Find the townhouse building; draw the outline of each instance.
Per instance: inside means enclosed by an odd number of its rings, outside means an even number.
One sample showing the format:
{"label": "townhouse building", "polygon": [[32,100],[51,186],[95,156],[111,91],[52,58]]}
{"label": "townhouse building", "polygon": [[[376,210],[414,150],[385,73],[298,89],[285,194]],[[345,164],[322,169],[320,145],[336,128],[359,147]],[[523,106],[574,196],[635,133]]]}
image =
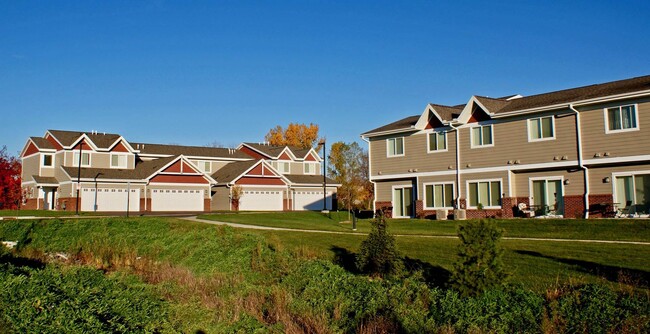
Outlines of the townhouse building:
{"label": "townhouse building", "polygon": [[512,217],[534,213],[538,215],[550,214],[567,217],[599,217],[612,213],[615,207],[634,206],[640,212],[647,212],[650,198],[650,75],[529,96],[515,95],[495,98],[473,95],[467,103],[451,106],[428,104],[422,113],[393,122],[362,134],[362,138],[368,142],[371,179],[375,187],[375,209],[387,208],[393,217],[435,216],[441,210],[463,209],[468,217]]}
{"label": "townhouse building", "polygon": [[[41,137],[29,137],[21,153],[22,167],[23,209],[35,209],[75,211],[79,205],[79,211],[120,212],[204,212],[216,210],[232,210],[232,188],[237,185],[244,189],[239,210],[274,211],[313,210],[331,209],[336,195],[336,182],[323,178],[321,171],[322,159],[314,149],[304,150],[291,147],[276,147],[268,145],[244,144],[238,149],[155,144],[130,142],[118,134],[54,130],[49,130]],[[261,152],[280,152],[279,156],[255,154],[249,147]]]}

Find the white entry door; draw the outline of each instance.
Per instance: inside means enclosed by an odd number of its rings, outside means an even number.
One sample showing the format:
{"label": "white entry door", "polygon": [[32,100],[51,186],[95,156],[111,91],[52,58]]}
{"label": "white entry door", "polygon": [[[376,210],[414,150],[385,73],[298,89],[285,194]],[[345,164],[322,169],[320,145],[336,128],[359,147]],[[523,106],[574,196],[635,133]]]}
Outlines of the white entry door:
{"label": "white entry door", "polygon": [[244,190],[240,200],[239,209],[243,211],[283,211],[283,190],[266,190],[262,191],[248,190]]}
{"label": "white entry door", "polygon": [[94,188],[83,188],[81,192],[81,211],[115,212],[127,212],[127,198],[129,205],[128,211],[140,211],[140,189],[131,189],[129,195],[125,189],[99,188],[95,190]]}
{"label": "white entry door", "polygon": [[[323,210],[323,191],[321,190],[319,191],[296,191],[294,196],[295,206],[294,205],[296,211],[305,210]],[[332,192],[327,192],[326,202],[327,206],[326,207],[327,211],[332,209]]]}
{"label": "white entry door", "polygon": [[196,189],[188,189],[184,190],[174,189],[151,189],[151,210],[156,211],[194,212],[204,211],[204,190]]}

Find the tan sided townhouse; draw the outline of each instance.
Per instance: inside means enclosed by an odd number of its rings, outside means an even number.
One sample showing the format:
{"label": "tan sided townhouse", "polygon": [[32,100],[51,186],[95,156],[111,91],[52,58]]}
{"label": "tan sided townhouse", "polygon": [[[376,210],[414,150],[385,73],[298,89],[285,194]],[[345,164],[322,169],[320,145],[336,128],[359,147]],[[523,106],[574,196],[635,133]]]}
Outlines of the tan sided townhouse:
{"label": "tan sided townhouse", "polygon": [[331,210],[336,201],[336,182],[323,178],[321,165],[323,161],[316,150],[286,146],[278,147],[265,144],[242,143],[237,149],[155,144],[129,142],[120,135],[93,131],[89,132],[49,130],[41,137],[29,137],[21,153],[23,198],[22,209],[33,209],[75,211],[78,203],[80,212],[207,212],[217,210],[233,210],[233,187],[238,186],[242,193],[239,203],[239,210],[271,211]]}
{"label": "tan sided townhouse", "polygon": [[495,98],[482,96],[472,96],[467,103],[451,106],[428,104],[422,113],[377,128],[360,135],[369,145],[370,173],[375,189],[375,209],[387,209],[392,217],[421,217],[452,214],[454,208],[459,216],[478,217],[552,216],[561,217],[600,217],[623,212],[631,216],[647,214],[650,202],[650,75],[529,96],[514,95]]}

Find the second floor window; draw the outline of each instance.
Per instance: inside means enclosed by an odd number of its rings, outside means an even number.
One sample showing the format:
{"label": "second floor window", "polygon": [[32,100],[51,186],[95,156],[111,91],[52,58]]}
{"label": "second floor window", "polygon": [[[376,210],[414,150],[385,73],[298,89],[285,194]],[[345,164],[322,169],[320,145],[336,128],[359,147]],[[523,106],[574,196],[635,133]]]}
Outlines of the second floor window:
{"label": "second floor window", "polygon": [[428,152],[442,151],[446,151],[447,149],[446,132],[433,132],[428,134]]}
{"label": "second floor window", "polygon": [[528,120],[529,138],[530,141],[550,139],[554,139],[554,125],[553,116],[543,117]]}
{"label": "second floor window", "polygon": [[278,169],[280,173],[285,174],[289,174],[290,172],[290,162],[278,162]]}
{"label": "second floor window", "polygon": [[624,106],[606,109],[606,128],[607,132],[611,132],[631,130],[635,130],[638,128],[636,112],[636,108],[635,105],[628,105]]}
{"label": "second floor window", "polygon": [[304,163],[304,174],[316,174],[316,164],[314,163]]}
{"label": "second floor window", "polygon": [[483,126],[477,126],[471,128],[471,148],[478,147],[493,146],[493,136],[492,125],[485,125]]}
{"label": "second floor window", "polygon": [[195,164],[200,171],[206,173],[210,173],[211,171],[211,163],[208,161],[196,161]]}
{"label": "second floor window", "polygon": [[43,154],[42,161],[42,166],[45,167],[52,167],[53,165],[53,155],[51,154]]}
{"label": "second floor window", "polygon": [[387,155],[388,157],[397,156],[403,156],[404,154],[404,140],[403,136],[398,138],[391,138],[387,139]]}
{"label": "second floor window", "polygon": [[484,208],[491,207],[500,207],[501,190],[501,186],[500,181],[481,181],[479,182],[469,182],[469,206],[473,208],[477,208],[480,203]]}
{"label": "second floor window", "polygon": [[111,167],[114,168],[126,168],[127,166],[127,156],[124,154],[111,154]]}
{"label": "second floor window", "polygon": [[[81,157],[81,166],[85,167],[89,167],[90,165],[90,153],[86,152],[82,152]],[[79,166],[79,161],[80,159],[78,150],[74,152],[73,161],[73,166]]]}

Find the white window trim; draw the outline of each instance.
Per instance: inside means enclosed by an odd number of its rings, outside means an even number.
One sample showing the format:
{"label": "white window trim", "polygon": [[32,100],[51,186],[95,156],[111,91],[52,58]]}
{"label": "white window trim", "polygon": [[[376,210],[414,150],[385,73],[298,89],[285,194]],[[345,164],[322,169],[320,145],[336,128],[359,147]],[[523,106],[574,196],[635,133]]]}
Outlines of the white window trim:
{"label": "white window trim", "polygon": [[[435,131],[435,130],[431,132],[427,132],[425,138],[426,138],[427,152],[428,153],[434,153],[447,152],[448,150],[448,140],[447,131]],[[445,148],[440,150],[432,150],[430,146],[430,135],[434,134],[438,134],[440,133],[444,134],[445,142]]]}
{"label": "white window trim", "polygon": [[435,210],[436,209],[453,209],[453,206],[449,207],[430,207],[426,206],[427,200],[427,196],[426,187],[430,185],[432,186],[439,185],[452,185],[452,206],[455,202],[455,183],[453,182],[426,182],[428,183],[423,183],[423,209]]}
{"label": "white window trim", "polygon": [[[84,153],[85,153],[89,155],[88,164],[83,164],[83,157],[81,160],[81,167],[90,167],[92,164],[92,155],[90,152],[86,151],[82,151],[82,158]],[[79,153],[78,151],[74,152],[73,153],[73,167],[78,167],[79,165],[79,158],[75,159],[75,155]]]}
{"label": "white window trim", "polygon": [[[551,176],[547,177],[529,177],[529,199],[530,205],[541,205],[541,203],[534,203],[533,200],[533,182],[536,181],[560,181],[563,197],[565,194],[564,176]],[[548,187],[545,188],[546,193],[546,197],[548,200],[549,196],[548,191]]]}
{"label": "white window trim", "polygon": [[[395,197],[394,199],[395,191],[396,189],[400,189],[411,188],[411,197],[413,200],[414,196],[414,186],[411,184],[407,184],[403,185],[393,185],[391,188],[391,205],[393,209],[392,212],[392,218],[413,218],[410,216],[396,216],[395,213],[396,212],[395,207]],[[412,207],[413,212],[414,211],[415,207]],[[410,204],[414,205],[414,202]]]}
{"label": "white window trim", "polygon": [[[616,172],[612,172],[611,181],[610,181],[612,188],[612,197],[614,202],[615,202],[618,196],[616,189],[616,178],[619,177],[632,176],[633,178],[638,175],[646,175],[650,174],[650,170],[643,170],[641,171]],[[618,207],[622,208],[624,207],[626,203],[618,203]],[[634,201],[636,204],[636,192],[634,192]]]}
{"label": "white window trim", "polygon": [[[387,138],[386,141],[386,156],[389,158],[397,157],[401,157],[405,155],[406,148],[405,147],[405,137],[395,137],[393,138]],[[390,142],[391,140],[395,141],[399,138],[403,139],[402,140],[402,154],[398,154],[390,155],[389,152]]]}
{"label": "white window trim", "polygon": [[[291,161],[287,160],[279,160],[277,161],[278,171],[282,174],[290,174],[291,170]],[[288,170],[286,171],[279,167],[284,164],[286,164],[287,167],[288,165]]]}
{"label": "white window trim", "polygon": [[[618,133],[638,131],[640,130],[639,113],[638,104],[625,104],[627,105],[611,106],[613,107],[604,108],[603,111],[605,127],[605,133],[607,134]],[[636,127],[632,128],[611,130],[609,128],[609,124],[608,109],[619,108],[619,111],[621,111],[623,107],[627,107],[628,106],[634,106],[635,114]]]}
{"label": "white window trim", "polygon": [[[556,139],[556,134],[555,117],[551,115],[552,116],[544,116],[528,119],[526,123],[527,123],[527,130],[528,142],[536,142],[554,140]],[[552,121],[551,124],[553,130],[553,136],[552,137],[542,138],[533,138],[532,139],[530,130],[531,125],[531,121],[535,120],[541,120],[541,119],[545,118],[549,118],[550,117]],[[540,127],[542,123],[540,121]]]}
{"label": "white window trim", "polygon": [[[486,124],[480,125],[474,125],[470,127],[469,126],[470,132],[470,149],[479,148],[493,147],[495,143],[494,134],[494,128],[493,124]],[[474,145],[473,136],[473,129],[477,127],[485,127],[487,126],[491,127],[491,144],[478,145]]]}
{"label": "white window trim", "polygon": [[[313,162],[304,162],[303,165],[303,173],[306,175],[316,175],[317,166],[316,168],[316,166],[317,164]],[[308,165],[311,165],[311,171],[305,171],[305,167]]]}
{"label": "white window trim", "polygon": [[[53,153],[43,153],[40,159],[41,160],[41,164],[40,164],[42,168],[54,168],[55,166],[56,157],[54,156],[57,154]],[[45,156],[47,155],[51,156],[52,160],[51,161],[51,165],[49,166],[44,165]]]}
{"label": "white window trim", "polygon": [[[195,160],[195,162],[194,164],[200,172],[205,173],[211,173],[212,168],[211,167],[212,163],[210,161],[204,160]],[[209,165],[209,170],[206,171],[205,168],[205,164],[208,163]]]}
{"label": "white window trim", "polygon": [[[117,169],[124,169],[128,168],[128,154],[122,153],[111,153],[109,159],[110,168]],[[123,166],[113,166],[112,161],[113,156],[123,156],[125,157]]]}
{"label": "white window trim", "polygon": [[[477,209],[477,206],[471,206],[470,203],[470,194],[469,185],[470,183],[489,182],[495,182],[495,181],[500,183],[500,199],[504,198],[503,197],[503,183],[502,178],[495,178],[493,179],[485,179],[467,180],[466,183],[466,193],[465,191],[466,197],[466,208],[469,209]],[[483,206],[483,209],[500,209],[503,207],[500,205],[498,206]]]}

